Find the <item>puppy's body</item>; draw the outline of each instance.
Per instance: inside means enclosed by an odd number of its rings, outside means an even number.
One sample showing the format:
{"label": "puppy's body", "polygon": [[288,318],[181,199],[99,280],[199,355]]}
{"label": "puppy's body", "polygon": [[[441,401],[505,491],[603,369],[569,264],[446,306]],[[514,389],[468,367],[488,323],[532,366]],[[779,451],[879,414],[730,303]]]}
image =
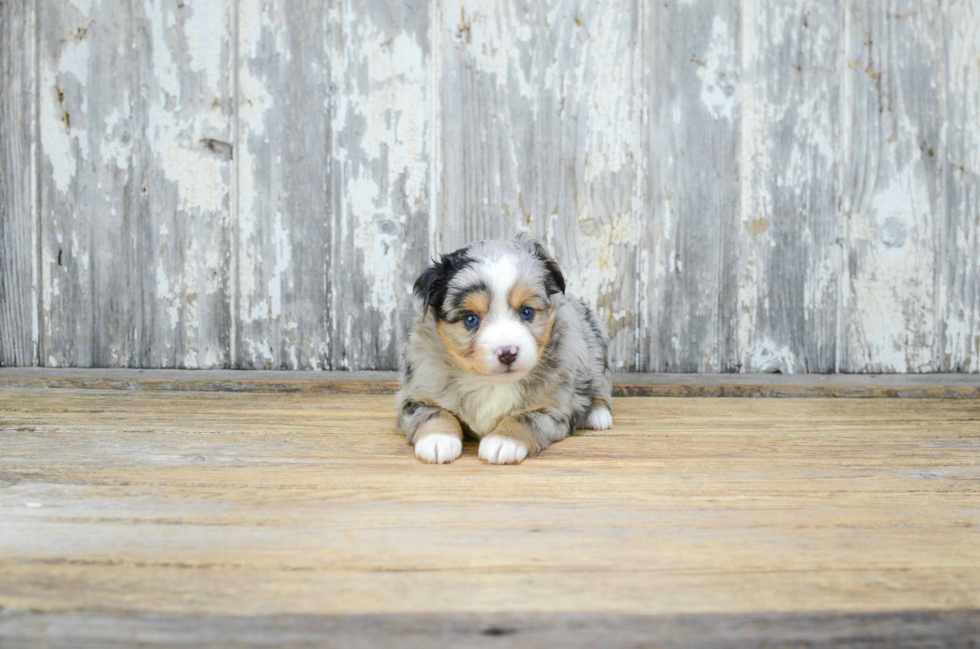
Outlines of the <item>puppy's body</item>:
{"label": "puppy's body", "polygon": [[479,457],[494,463],[518,462],[583,427],[608,428],[611,424],[611,383],[606,361],[607,335],[588,308],[580,301],[564,295],[564,280],[556,263],[537,244],[521,240],[477,242],[439,260],[419,277],[414,290],[421,309],[408,345],[402,388],[397,397],[399,426],[423,461],[449,463],[459,456],[464,430],[481,439]]}

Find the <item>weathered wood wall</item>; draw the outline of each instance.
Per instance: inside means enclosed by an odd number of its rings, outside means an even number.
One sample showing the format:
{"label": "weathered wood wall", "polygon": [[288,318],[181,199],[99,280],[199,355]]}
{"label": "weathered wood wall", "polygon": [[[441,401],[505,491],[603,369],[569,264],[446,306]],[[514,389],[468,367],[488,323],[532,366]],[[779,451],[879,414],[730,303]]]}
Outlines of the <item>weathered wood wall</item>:
{"label": "weathered wood wall", "polygon": [[395,369],[411,315],[410,284],[431,255],[477,239],[526,232],[545,241],[564,265],[570,289],[597,307],[613,334],[612,358],[615,369],[659,371],[908,372],[980,370],[980,0],[687,0],[0,0],[0,365],[339,369]]}

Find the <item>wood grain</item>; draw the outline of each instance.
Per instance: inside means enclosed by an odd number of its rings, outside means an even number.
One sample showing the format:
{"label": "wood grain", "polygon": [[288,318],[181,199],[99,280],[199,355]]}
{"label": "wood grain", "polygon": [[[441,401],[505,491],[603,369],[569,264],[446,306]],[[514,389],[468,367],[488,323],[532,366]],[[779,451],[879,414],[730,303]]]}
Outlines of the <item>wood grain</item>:
{"label": "wood grain", "polygon": [[644,18],[644,60],[650,62],[647,77],[648,116],[645,146],[648,154],[639,294],[640,367],[649,371],[726,372],[738,370],[737,327],[738,274],[736,269],[739,195],[739,131],[742,121],[738,39],[739,13],[737,4],[720,0],[695,3],[650,3]]}
{"label": "wood grain", "polygon": [[[973,374],[838,375],[708,374],[653,374],[613,373],[614,396],[673,397],[861,398],[943,399],[980,399],[980,377]],[[395,394],[399,385],[398,372],[282,371],[253,370],[248,372],[219,370],[108,370],[29,368],[0,368],[0,387],[32,387],[178,391],[285,392],[357,394]]]}
{"label": "wood grain", "polygon": [[189,368],[232,366],[230,344],[231,322],[233,222],[232,183],[235,141],[233,123],[235,111],[232,66],[234,54],[234,3],[230,0],[181,1],[145,0],[135,5],[135,53],[140,59],[133,91],[134,139],[138,146],[133,152],[133,221],[131,238],[126,242],[130,292],[117,298],[119,310],[140,314],[130,323],[135,329],[135,361],[116,361],[120,366]]}
{"label": "wood grain", "polygon": [[369,2],[345,0],[335,8],[333,56],[339,66],[335,84],[338,100],[333,162],[335,166],[333,212],[335,221],[332,253],[330,309],[332,346],[330,370],[398,370],[414,314],[411,289],[416,278],[429,261],[430,216],[433,177],[431,139],[436,124],[431,120],[430,37],[430,6],[416,0]]}
{"label": "wood grain", "polygon": [[942,13],[937,4],[912,1],[896,2],[846,2],[844,16],[846,66],[843,83],[847,109],[844,115],[844,148],[848,153],[841,192],[846,252],[843,276],[841,372],[872,372],[937,371],[941,366],[938,302],[937,243],[946,208],[943,196],[944,122],[942,85],[944,81]]}
{"label": "wood grain", "polygon": [[976,3],[957,2],[950,4],[944,19],[946,70],[946,123],[944,168],[945,220],[940,224],[941,232],[939,259],[939,292],[941,303],[940,321],[942,346],[941,367],[942,371],[964,371],[977,372],[980,367],[980,133],[976,126],[980,121],[980,8]]}
{"label": "wood grain", "polygon": [[41,245],[43,336],[40,356],[45,366],[164,367],[228,366],[229,310],[228,256],[230,251],[230,38],[232,18],[228,3],[130,3],[106,0],[78,5],[70,2],[48,3],[41,8],[41,74],[40,101],[42,233]]}
{"label": "wood grain", "polygon": [[241,59],[239,77],[243,155],[240,168],[239,322],[238,367],[264,369],[397,369],[412,313],[411,285],[426,263],[429,247],[428,219],[430,182],[428,42],[429,18],[424,4],[340,2],[274,3],[245,2],[240,12]]}
{"label": "wood grain", "polygon": [[36,132],[36,30],[35,3],[25,0],[0,4],[0,136],[0,366],[36,365],[37,330],[36,257],[37,226],[35,172]]}
{"label": "wood grain", "polygon": [[294,646],[368,647],[375,646],[423,649],[437,643],[452,647],[479,648],[518,645],[532,647],[711,647],[777,646],[782,647],[839,646],[859,642],[869,647],[968,646],[977,640],[980,611],[910,611],[875,613],[842,613],[836,612],[757,614],[633,615],[565,613],[491,613],[375,615],[315,615],[199,616],[176,614],[141,614],[11,611],[0,611],[0,635],[11,648],[36,647],[42,637],[45,647],[132,647],[131,638],[139,637],[141,646],[182,647],[199,643]]}
{"label": "wood grain", "polygon": [[478,461],[471,441],[453,466],[423,466],[394,429],[391,396],[56,390],[6,387],[0,393],[0,608],[0,634],[38,639],[38,628],[71,620],[108,636],[194,614],[197,642],[216,627],[241,640],[228,615],[285,641],[291,626],[322,625],[354,615],[375,616],[386,629],[414,622],[428,639],[447,633],[444,624],[473,613],[501,623],[516,614],[528,625],[555,615],[587,615],[590,627],[621,617],[688,619],[696,628],[785,616],[812,616],[809,635],[850,625],[874,638],[876,615],[902,624],[947,618],[960,635],[976,630],[980,568],[977,491],[980,480],[980,419],[972,400],[848,400],[616,399],[616,426],[609,431],[580,433],[516,467],[490,467]]}
{"label": "wood grain", "polygon": [[0,246],[0,364],[45,366],[334,370],[396,370],[412,316],[410,285],[430,257],[476,239],[526,233],[544,240],[566,272],[570,291],[595,308],[612,333],[610,364],[623,372],[980,372],[980,243],[977,119],[980,70],[975,2],[816,0],[795,3],[556,0],[345,0],[177,2],[104,0],[27,3],[5,2]]}
{"label": "wood grain", "polygon": [[743,4],[741,45],[744,69],[740,87],[743,104],[740,150],[741,204],[739,230],[738,339],[740,370],[749,372],[824,373],[836,370],[836,357],[841,237],[838,203],[840,120],[839,84],[840,60],[840,3],[834,0],[800,3],[776,3],[747,0]]}
{"label": "wood grain", "polygon": [[43,327],[39,355],[44,366],[131,366],[139,357],[136,335],[141,317],[141,300],[129,299],[137,293],[131,286],[138,219],[133,159],[139,144],[135,137],[138,130],[133,103],[139,56],[133,51],[134,9],[129,3],[112,0],[78,7],[67,1],[39,4],[40,48],[39,126],[41,154],[39,165],[41,212],[41,290]]}
{"label": "wood grain", "polygon": [[243,2],[239,4],[239,46],[237,107],[239,111],[238,208],[239,243],[236,248],[238,300],[236,315],[237,333],[235,367],[246,369],[330,369],[330,296],[332,216],[332,129],[337,91],[332,76],[339,63],[331,58],[326,2]]}

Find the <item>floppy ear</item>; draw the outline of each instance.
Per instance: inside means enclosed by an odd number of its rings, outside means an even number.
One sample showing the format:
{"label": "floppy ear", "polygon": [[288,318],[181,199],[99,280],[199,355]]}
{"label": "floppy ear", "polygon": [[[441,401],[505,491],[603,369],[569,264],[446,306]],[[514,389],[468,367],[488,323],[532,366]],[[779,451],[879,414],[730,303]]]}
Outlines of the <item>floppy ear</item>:
{"label": "floppy ear", "polygon": [[431,265],[426,268],[415,282],[413,290],[416,305],[420,308],[423,319],[431,306],[435,309],[438,319],[448,288],[448,284],[455,272],[464,267],[468,261],[465,248],[455,252],[443,255],[438,259],[434,259]]}
{"label": "floppy ear", "polygon": [[558,263],[551,257],[548,254],[540,243],[534,242],[534,254],[543,262],[546,272],[546,277],[545,282],[546,290],[549,296],[557,292],[565,293],[565,281]]}

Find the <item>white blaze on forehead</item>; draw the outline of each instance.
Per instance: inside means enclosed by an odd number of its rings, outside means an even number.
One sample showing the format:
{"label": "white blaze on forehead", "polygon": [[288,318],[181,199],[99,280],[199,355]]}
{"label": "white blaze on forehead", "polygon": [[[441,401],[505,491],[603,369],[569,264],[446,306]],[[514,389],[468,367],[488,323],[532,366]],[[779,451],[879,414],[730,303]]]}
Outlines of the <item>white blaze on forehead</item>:
{"label": "white blaze on forehead", "polygon": [[479,342],[489,366],[501,369],[508,367],[498,362],[497,351],[503,347],[516,347],[518,351],[516,359],[509,367],[512,377],[518,378],[531,369],[537,360],[536,341],[531,333],[514,312],[509,303],[508,298],[518,279],[519,274],[518,265],[513,258],[505,255],[498,258],[485,261],[481,265],[481,271],[491,291],[490,317],[480,331]]}
{"label": "white blaze on forehead", "polygon": [[509,308],[508,297],[517,280],[518,274],[517,266],[514,260],[506,255],[499,258],[487,261],[482,265],[492,293],[492,311],[504,316]]}

